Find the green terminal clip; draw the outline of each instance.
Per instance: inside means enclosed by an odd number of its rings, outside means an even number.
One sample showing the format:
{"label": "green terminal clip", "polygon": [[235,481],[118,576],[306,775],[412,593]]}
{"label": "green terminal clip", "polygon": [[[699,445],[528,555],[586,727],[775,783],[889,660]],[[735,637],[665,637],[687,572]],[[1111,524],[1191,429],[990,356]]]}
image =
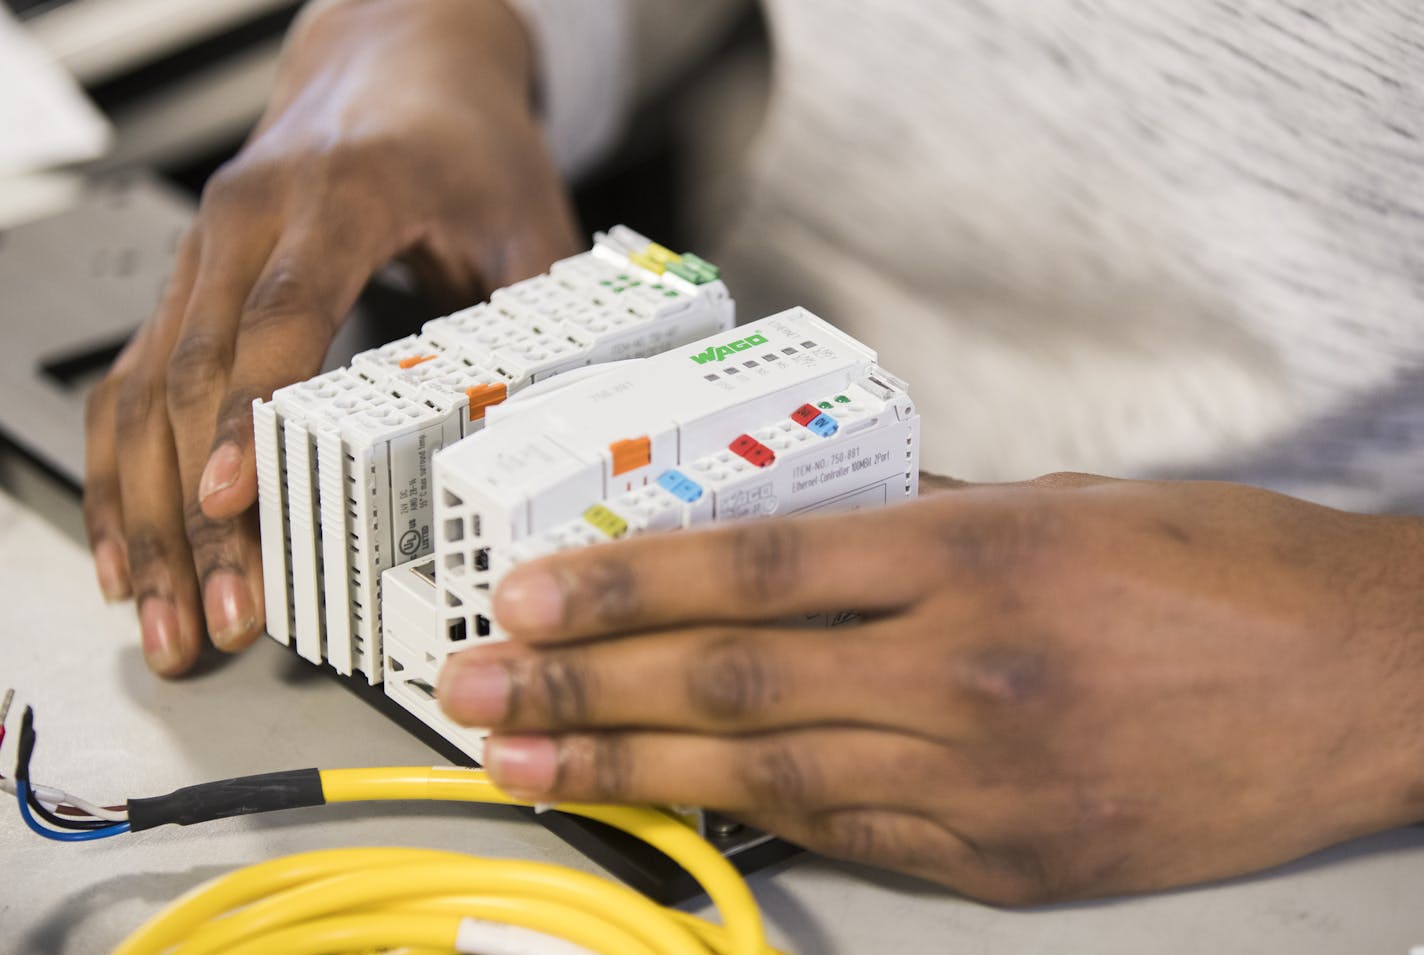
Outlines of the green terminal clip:
{"label": "green terminal clip", "polygon": [[720,269],[715,265],[692,253],[683,253],[681,257],[682,263],[708,276],[707,281],[713,281],[720,278]]}
{"label": "green terminal clip", "polygon": [[695,255],[690,253],[683,253],[678,261],[668,261],[665,265],[666,270],[694,284],[700,285],[716,281],[720,276],[720,271],[717,267]]}

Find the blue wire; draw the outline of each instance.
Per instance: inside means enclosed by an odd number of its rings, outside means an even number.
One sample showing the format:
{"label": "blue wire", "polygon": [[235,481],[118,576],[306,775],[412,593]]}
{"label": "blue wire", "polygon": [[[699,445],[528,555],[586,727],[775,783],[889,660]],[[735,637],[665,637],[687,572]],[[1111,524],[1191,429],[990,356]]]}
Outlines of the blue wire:
{"label": "blue wire", "polygon": [[88,841],[117,835],[130,831],[128,822],[118,823],[102,828],[90,830],[60,831],[40,825],[31,812],[28,805],[29,787],[27,781],[16,780],[17,799],[22,817],[31,830],[47,838],[58,841]]}

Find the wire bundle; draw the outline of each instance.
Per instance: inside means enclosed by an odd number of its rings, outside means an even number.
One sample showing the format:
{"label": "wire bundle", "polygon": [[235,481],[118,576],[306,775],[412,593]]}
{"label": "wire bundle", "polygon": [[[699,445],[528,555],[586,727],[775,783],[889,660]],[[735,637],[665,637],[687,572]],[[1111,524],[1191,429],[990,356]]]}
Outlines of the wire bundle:
{"label": "wire bundle", "polygon": [[[40,835],[56,841],[89,841],[121,834],[130,830],[126,812],[98,806],[50,787],[33,787],[29,777],[30,764],[36,741],[32,708],[26,707],[21,722],[16,769],[13,784],[21,815],[27,826]],[[3,718],[7,715],[13,691],[7,691],[4,706],[0,710],[0,743],[4,737]],[[46,795],[55,808],[50,810],[41,799],[40,793]]]}
{"label": "wire bundle", "polygon": [[[612,955],[776,955],[766,942],[757,905],[744,880],[719,852],[681,821],[657,809],[563,803],[555,809],[598,820],[637,837],[673,858],[702,885],[724,918],[721,926],[658,904],[619,884],[560,866],[516,860],[488,860],[440,850],[397,848],[346,848],[304,853],[249,866],[199,886],[147,921],[116,950],[116,955],[295,955],[399,949],[412,955],[449,951],[503,955],[601,953]],[[286,771],[199,784],[159,797],[129,800],[125,811],[98,806],[29,782],[29,765],[36,739],[31,708],[26,709],[21,728],[14,788],[26,825],[48,838],[69,841],[96,839],[166,824],[188,825],[235,815],[338,802],[385,800],[442,800],[528,806],[497,789],[481,770],[419,767]],[[55,812],[36,796],[37,790],[61,797]]]}

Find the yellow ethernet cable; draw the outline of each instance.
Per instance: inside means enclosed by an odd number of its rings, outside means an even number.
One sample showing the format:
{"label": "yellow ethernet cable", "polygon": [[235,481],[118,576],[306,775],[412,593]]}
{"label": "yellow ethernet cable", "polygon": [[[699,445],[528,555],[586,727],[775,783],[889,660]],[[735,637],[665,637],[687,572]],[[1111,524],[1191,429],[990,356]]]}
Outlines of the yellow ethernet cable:
{"label": "yellow ethernet cable", "polygon": [[[116,951],[116,955],[298,955],[343,951],[486,952],[499,927],[512,926],[547,937],[538,951],[616,955],[779,955],[766,942],[756,902],[742,877],[711,845],[675,818],[655,809],[562,803],[554,809],[594,819],[627,832],[670,856],[701,884],[722,915],[723,926],[658,905],[622,885],[564,867],[526,861],[481,859],[447,851],[403,848],[343,848],[304,853],[249,866],[192,890],[142,925]],[[300,804],[392,800],[444,800],[528,806],[495,788],[483,771],[449,766],[318,770],[321,793]],[[193,805],[205,799],[204,787],[191,787],[169,807],[170,796],[140,802],[144,826],[219,817]],[[208,784],[215,805],[221,804],[224,783]],[[499,952],[534,951],[510,943]]]}

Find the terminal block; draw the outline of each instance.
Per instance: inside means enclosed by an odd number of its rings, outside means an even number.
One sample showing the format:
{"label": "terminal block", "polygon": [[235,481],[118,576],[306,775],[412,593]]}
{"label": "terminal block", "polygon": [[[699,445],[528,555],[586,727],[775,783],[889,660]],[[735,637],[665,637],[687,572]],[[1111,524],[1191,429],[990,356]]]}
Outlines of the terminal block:
{"label": "terminal block", "polygon": [[[552,379],[489,409],[483,429],[434,454],[434,556],[386,571],[382,640],[385,693],[478,762],[481,734],[445,720],[432,694],[440,666],[450,653],[503,636],[489,609],[492,589],[513,566],[545,554],[648,533],[737,519],[878,507],[913,498],[918,492],[919,418],[904,383],[879,367],[874,352],[803,309],[798,308],[647,358]],[[834,626],[854,619],[846,613],[829,613],[803,621],[811,626]]]}
{"label": "terminal block", "polygon": [[427,323],[420,333],[356,356],[350,366],[282,389],[253,405],[265,595],[269,633],[313,663],[328,664],[343,675],[361,674],[372,686],[382,682],[386,655],[382,652],[383,571],[430,556],[435,544],[433,458],[437,452],[481,431],[492,411],[537,383],[592,366],[647,357],[731,329],[735,306],[714,268],[694,256],[679,256],[623,226],[596,235],[592,250],[555,263],[548,272],[495,292],[488,302]]}

